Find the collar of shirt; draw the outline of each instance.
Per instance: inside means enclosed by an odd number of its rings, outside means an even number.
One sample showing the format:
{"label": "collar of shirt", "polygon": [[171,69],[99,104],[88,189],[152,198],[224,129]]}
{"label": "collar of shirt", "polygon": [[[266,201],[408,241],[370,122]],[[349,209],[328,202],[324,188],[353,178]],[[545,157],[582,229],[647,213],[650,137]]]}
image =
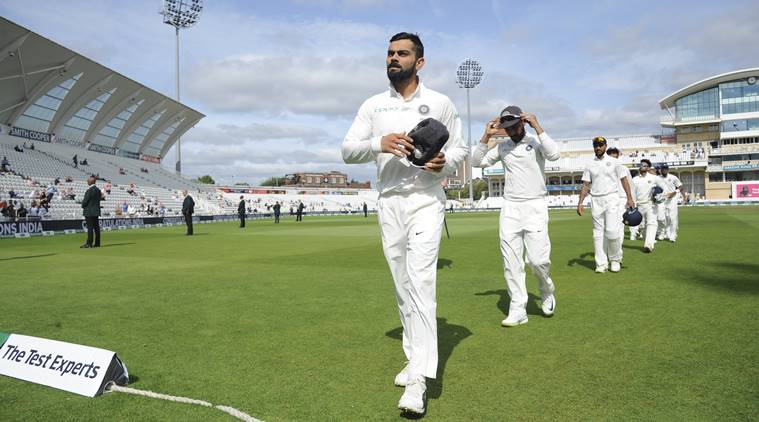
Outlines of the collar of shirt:
{"label": "collar of shirt", "polygon": [[408,102],[421,95],[421,91],[425,88],[422,82],[419,81],[416,89],[413,94],[409,96],[406,100],[395,88],[391,82],[389,85],[389,93],[391,97],[403,99],[404,101]]}

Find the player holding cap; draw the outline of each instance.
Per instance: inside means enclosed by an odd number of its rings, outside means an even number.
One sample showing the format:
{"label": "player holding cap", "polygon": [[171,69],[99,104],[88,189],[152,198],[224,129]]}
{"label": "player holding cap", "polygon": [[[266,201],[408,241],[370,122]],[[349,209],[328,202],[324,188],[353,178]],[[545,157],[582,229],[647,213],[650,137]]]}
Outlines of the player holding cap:
{"label": "player holding cap", "polygon": [[[621,178],[617,183],[617,191],[619,203],[619,208],[622,213],[624,213],[626,209],[626,203],[627,199],[626,194],[623,188]],[[623,259],[623,251],[622,245],[624,241],[625,224],[620,224],[620,263]],[[614,147],[609,147],[606,151],[607,155],[616,158],[614,159],[619,159],[620,152],[618,148]],[[627,167],[623,166],[626,173],[626,179],[629,186],[632,186],[632,175]],[[607,255],[610,253],[607,249]]]}
{"label": "player holding cap", "polygon": [[620,179],[626,195],[627,207],[635,208],[635,203],[632,197],[627,177],[627,171],[616,158],[605,155],[607,144],[606,138],[598,136],[592,139],[594,153],[596,158],[587,164],[582,176],[583,184],[577,207],[577,212],[581,217],[584,212],[583,202],[589,191],[591,195],[591,212],[593,223],[593,234],[596,268],[596,273],[604,273],[609,269],[613,272],[619,272],[621,268],[621,243],[619,226],[622,222],[622,215],[624,211],[620,210],[617,192],[617,184]]}
{"label": "player holding cap", "polygon": [[[504,202],[500,214],[499,224],[500,248],[503,256],[504,276],[511,301],[508,315],[501,324],[508,327],[520,325],[528,322],[526,307],[528,296],[525,284],[524,253],[526,248],[529,264],[538,279],[542,297],[542,311],[547,317],[554,314],[556,303],[554,292],[555,288],[549,274],[551,245],[548,233],[548,211],[544,170],[545,160],[554,161],[560,158],[559,147],[543,129],[534,114],[524,113],[518,106],[509,106],[487,124],[479,145],[474,152],[472,160],[474,166],[489,167],[500,161],[504,169]],[[488,140],[499,132],[507,135],[511,138],[488,151]],[[524,125],[525,121],[536,131],[535,135],[526,131]]]}
{"label": "player holding cap", "polygon": [[[395,285],[397,303],[403,330],[402,345],[409,364],[395,377],[395,384],[406,388],[397,406],[404,411],[421,414],[425,411],[424,400],[426,378],[436,378],[438,362],[436,309],[436,274],[438,253],[444,216],[445,198],[441,183],[445,176],[453,173],[469,153],[463,141],[459,115],[449,97],[424,87],[416,74],[425,65],[424,48],[418,35],[403,32],[395,35],[390,40],[386,60],[390,89],[370,98],[362,104],[342,144],[342,155],[346,163],[377,162],[377,184],[379,192],[378,213],[383,248]],[[441,151],[420,168],[411,164],[407,158],[414,150],[413,140],[406,133],[429,116],[437,120],[447,128],[449,139]]]}
{"label": "player holding cap", "polygon": [[639,165],[639,174],[632,179],[633,191],[635,195],[635,199],[638,209],[643,216],[644,222],[641,226],[646,227],[643,233],[644,247],[644,252],[649,253],[654,250],[656,232],[657,228],[657,217],[654,208],[652,193],[652,189],[656,186],[660,187],[665,192],[669,192],[669,188],[659,177],[654,174],[650,174],[651,162],[647,159],[642,159]]}

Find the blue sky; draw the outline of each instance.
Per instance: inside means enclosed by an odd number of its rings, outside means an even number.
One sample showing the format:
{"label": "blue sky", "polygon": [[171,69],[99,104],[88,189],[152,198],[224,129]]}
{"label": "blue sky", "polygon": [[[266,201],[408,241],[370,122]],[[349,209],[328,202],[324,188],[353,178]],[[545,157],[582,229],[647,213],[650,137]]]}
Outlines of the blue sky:
{"label": "blue sky", "polygon": [[[759,65],[756,42],[759,37],[759,8],[754,1],[618,1],[572,2],[339,0],[207,1],[198,25],[181,33],[182,101],[209,116],[183,137],[183,169],[188,175],[212,174],[219,182],[259,182],[271,176],[300,171],[343,170],[357,180],[374,180],[374,165],[346,166],[341,162],[339,146],[362,100],[386,88],[384,58],[388,37],[399,31],[419,32],[425,45],[427,63],[420,76],[427,86],[449,95],[464,116],[466,111],[466,95],[454,82],[456,64],[468,56],[480,60],[486,73],[482,84],[472,91],[472,134],[476,141],[486,120],[512,102],[535,114],[553,138],[659,132],[659,99],[688,84],[716,74]],[[160,21],[161,0],[109,1],[38,1],[4,0],[0,5],[1,15],[169,96],[174,96],[174,30]],[[173,152],[167,155],[169,167],[173,166]]]}

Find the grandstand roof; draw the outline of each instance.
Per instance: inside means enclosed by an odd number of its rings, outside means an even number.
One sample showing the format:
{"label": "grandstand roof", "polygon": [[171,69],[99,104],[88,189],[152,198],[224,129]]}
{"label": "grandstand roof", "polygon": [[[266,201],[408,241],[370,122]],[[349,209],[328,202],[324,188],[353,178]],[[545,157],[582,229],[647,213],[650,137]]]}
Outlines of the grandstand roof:
{"label": "grandstand roof", "polygon": [[163,157],[176,140],[205,116],[201,113],[19,25],[0,16],[0,123],[40,132],[54,133],[59,137],[78,142],[90,142],[131,152]]}
{"label": "grandstand roof", "polygon": [[716,86],[721,83],[739,79],[747,78],[750,76],[754,76],[759,77],[759,68],[749,68],[725,73],[713,76],[694,83],[683,88],[663,98],[659,102],[659,104],[662,109],[667,109],[675,106],[675,101],[682,97]]}

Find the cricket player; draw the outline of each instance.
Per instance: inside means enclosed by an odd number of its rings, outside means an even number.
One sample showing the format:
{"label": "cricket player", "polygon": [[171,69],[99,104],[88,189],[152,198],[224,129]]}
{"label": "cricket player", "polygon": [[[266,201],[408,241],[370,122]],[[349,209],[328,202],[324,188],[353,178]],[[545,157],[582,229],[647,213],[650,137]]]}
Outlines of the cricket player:
{"label": "cricket player", "polygon": [[663,237],[672,242],[676,242],[679,227],[678,208],[679,199],[684,197],[683,185],[677,176],[669,173],[668,165],[665,163],[661,165],[661,178],[669,187],[670,192],[662,205],[664,212],[665,225]]}
{"label": "cricket player", "polygon": [[644,219],[642,225],[645,229],[642,235],[644,242],[644,252],[649,253],[654,250],[657,227],[658,220],[654,210],[654,204],[652,196],[652,189],[656,186],[660,187],[667,194],[670,192],[669,187],[662,181],[660,177],[650,173],[651,163],[648,159],[642,159],[639,165],[639,175],[632,179],[632,189],[634,193],[637,206]]}
{"label": "cricket player", "polygon": [[[617,190],[620,210],[623,215],[625,213],[627,198],[620,179],[617,183]],[[623,258],[623,250],[622,245],[624,238],[625,225],[621,223],[620,228],[620,263]],[[607,148],[606,154],[616,159],[619,159],[620,152],[618,148],[614,147]],[[626,179],[631,187],[632,179],[630,171],[625,165],[623,167],[626,173]],[[610,253],[607,249],[607,255]]]}
{"label": "cricket player", "polygon": [[[375,162],[377,166],[378,216],[384,253],[394,281],[398,308],[403,329],[403,350],[409,363],[395,378],[395,385],[406,387],[397,407],[404,411],[419,414],[425,411],[424,398],[426,379],[437,377],[438,357],[436,311],[436,274],[438,253],[444,216],[445,196],[441,183],[446,176],[453,173],[469,153],[463,141],[459,115],[449,98],[424,86],[417,75],[425,63],[423,44],[417,35],[403,32],[391,37],[386,59],[387,75],[390,81],[389,89],[366,100],[361,106],[342,144],[342,155],[345,163]],[[449,133],[449,138],[442,151],[420,168],[411,165],[406,157],[414,151],[413,139],[406,135],[418,122],[431,116],[445,125]]]}
{"label": "cricket player", "polygon": [[577,212],[581,217],[584,212],[583,202],[589,192],[591,196],[591,212],[593,223],[593,236],[595,255],[596,273],[604,273],[609,269],[613,272],[619,272],[621,268],[621,241],[620,236],[623,210],[620,210],[617,191],[617,185],[620,179],[626,195],[626,205],[631,208],[635,208],[635,203],[632,197],[628,181],[626,170],[616,158],[604,155],[608,146],[605,138],[599,136],[592,139],[595,159],[587,164],[584,170],[582,178],[583,184],[577,207]]}
{"label": "cricket player", "polygon": [[[546,160],[553,161],[560,159],[559,147],[540,125],[534,114],[524,113],[518,106],[509,106],[487,124],[479,145],[473,153],[472,166],[487,168],[500,161],[503,165],[505,182],[503,196],[505,200],[500,212],[499,225],[500,248],[503,256],[504,276],[511,301],[507,318],[500,323],[504,326],[511,327],[529,322],[526,310],[528,295],[525,284],[525,249],[529,264],[538,279],[542,297],[542,311],[547,317],[554,314],[556,304],[554,284],[549,275],[551,245],[548,233],[548,212],[544,168]],[[488,142],[492,136],[503,132],[511,138],[488,151]],[[536,133],[529,133],[525,128],[526,122]]]}

